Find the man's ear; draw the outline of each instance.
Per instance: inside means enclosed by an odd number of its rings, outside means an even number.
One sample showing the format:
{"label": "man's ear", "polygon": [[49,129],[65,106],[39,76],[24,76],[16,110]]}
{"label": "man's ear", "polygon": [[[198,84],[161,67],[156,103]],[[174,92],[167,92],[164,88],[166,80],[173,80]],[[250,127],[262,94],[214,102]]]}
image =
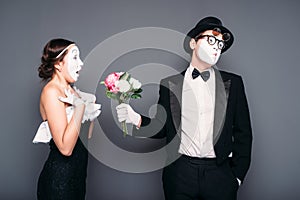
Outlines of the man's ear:
{"label": "man's ear", "polygon": [[191,39],[189,44],[191,49],[194,50],[196,46],[196,42],[194,38]]}

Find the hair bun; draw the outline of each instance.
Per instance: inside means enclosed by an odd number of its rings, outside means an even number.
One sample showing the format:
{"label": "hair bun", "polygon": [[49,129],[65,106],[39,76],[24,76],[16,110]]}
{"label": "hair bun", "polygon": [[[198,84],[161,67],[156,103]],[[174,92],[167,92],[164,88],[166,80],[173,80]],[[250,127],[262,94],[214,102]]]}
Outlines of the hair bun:
{"label": "hair bun", "polygon": [[52,77],[55,71],[55,67],[54,66],[55,64],[63,59],[67,52],[65,52],[58,58],[55,57],[58,55],[59,55],[59,53],[63,51],[63,49],[70,45],[75,43],[68,40],[62,39],[52,39],[54,40],[50,40],[45,46],[43,50],[43,54],[41,58],[41,63],[39,67],[38,68],[38,73],[39,77],[43,79],[43,80],[47,80]]}

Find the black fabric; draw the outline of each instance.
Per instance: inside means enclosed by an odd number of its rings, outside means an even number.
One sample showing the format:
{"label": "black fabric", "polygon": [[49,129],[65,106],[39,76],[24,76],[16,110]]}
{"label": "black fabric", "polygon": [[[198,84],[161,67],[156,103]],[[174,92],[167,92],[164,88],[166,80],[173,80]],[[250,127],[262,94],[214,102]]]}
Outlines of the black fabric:
{"label": "black fabric", "polygon": [[216,159],[191,159],[186,156],[182,156],[169,166],[165,168],[164,173],[163,180],[163,185],[165,193],[165,199],[168,200],[236,200],[238,187],[239,187],[237,179],[233,173],[228,161],[224,162],[220,165],[217,165]]}
{"label": "black fabric", "polygon": [[209,79],[210,75],[210,72],[208,71],[203,71],[201,74],[195,67],[192,73],[192,78],[194,79],[198,77],[200,75],[205,82]]}
{"label": "black fabric", "polygon": [[87,172],[88,152],[79,137],[74,148],[71,156],[65,156],[60,153],[52,138],[49,144],[50,146],[50,152],[39,178],[38,183],[37,196],[39,200],[81,200],[85,199],[86,181]]}

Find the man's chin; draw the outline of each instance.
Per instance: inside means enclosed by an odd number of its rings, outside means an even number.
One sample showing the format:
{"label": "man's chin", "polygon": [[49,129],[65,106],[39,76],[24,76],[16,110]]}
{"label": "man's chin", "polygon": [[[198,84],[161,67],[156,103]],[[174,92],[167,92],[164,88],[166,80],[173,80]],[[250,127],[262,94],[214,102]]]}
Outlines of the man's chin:
{"label": "man's chin", "polygon": [[212,66],[216,64],[216,61],[215,60],[212,60],[208,61],[204,61],[205,63],[211,66]]}

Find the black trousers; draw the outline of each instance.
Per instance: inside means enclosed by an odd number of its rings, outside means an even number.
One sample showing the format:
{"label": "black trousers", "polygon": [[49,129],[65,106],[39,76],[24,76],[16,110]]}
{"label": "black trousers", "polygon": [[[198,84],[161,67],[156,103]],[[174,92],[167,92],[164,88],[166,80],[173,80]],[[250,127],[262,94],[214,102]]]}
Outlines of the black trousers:
{"label": "black trousers", "polygon": [[186,156],[182,156],[170,165],[165,168],[163,172],[163,184],[165,196],[165,200],[236,200],[237,196],[237,192],[239,185],[237,180],[232,171],[228,161],[226,161],[220,165],[216,165],[216,159],[212,159],[206,158],[202,159],[198,158],[194,158]]}

